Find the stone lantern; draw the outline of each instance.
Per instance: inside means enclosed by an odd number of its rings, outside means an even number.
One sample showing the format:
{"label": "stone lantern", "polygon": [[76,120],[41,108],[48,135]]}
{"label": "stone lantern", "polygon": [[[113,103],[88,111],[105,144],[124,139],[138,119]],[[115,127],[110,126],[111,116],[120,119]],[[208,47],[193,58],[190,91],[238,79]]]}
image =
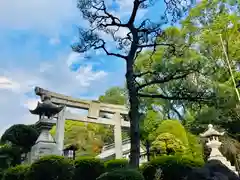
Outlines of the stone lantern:
{"label": "stone lantern", "polygon": [[224,135],[224,132],[221,133],[217,131],[213,128],[213,125],[209,124],[208,126],[208,130],[200,135],[201,137],[206,138],[207,138],[207,142],[206,144],[211,150],[210,157],[209,155],[208,161],[213,160],[217,160],[219,161],[231,170],[237,174],[238,174],[234,165],[233,167],[230,162],[225,158],[219,150],[219,149],[222,144],[219,140],[219,137]]}
{"label": "stone lantern", "polygon": [[[28,163],[31,163],[38,159],[42,156],[47,155],[62,155],[62,153],[57,147],[56,143],[54,139],[49,132],[51,129],[56,123],[54,120],[54,116],[60,112],[65,107],[61,106],[54,105],[51,101],[51,97],[46,94],[42,94],[41,99],[42,103],[38,102],[37,106],[34,110],[30,110],[31,114],[39,115],[39,119],[35,124],[38,129],[39,129],[40,133],[40,134],[34,145],[31,149],[31,151],[28,157]],[[37,94],[38,89],[36,88],[35,90]]]}

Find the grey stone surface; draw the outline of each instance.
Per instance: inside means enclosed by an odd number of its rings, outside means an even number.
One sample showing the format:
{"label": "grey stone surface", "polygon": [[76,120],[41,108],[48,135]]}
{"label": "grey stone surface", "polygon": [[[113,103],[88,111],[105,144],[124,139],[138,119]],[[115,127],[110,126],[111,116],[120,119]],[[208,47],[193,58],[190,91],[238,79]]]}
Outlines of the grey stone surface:
{"label": "grey stone surface", "polygon": [[[56,123],[54,120],[54,116],[60,112],[60,111],[65,108],[62,106],[58,106],[51,103],[51,96],[45,93],[41,98],[42,102],[43,103],[38,103],[38,104],[35,110],[30,110],[31,114],[39,115],[39,121],[35,124],[38,129],[40,130],[40,134],[34,145],[31,149],[31,150],[28,154],[27,163],[32,163],[43,156],[50,155],[62,155],[62,152],[58,147],[54,139],[51,135],[49,131]],[[36,93],[39,93],[39,89],[37,88],[35,89]]]}
{"label": "grey stone surface", "polygon": [[[66,107],[71,107],[79,109],[87,109],[89,114],[85,117],[82,117],[77,114],[74,114],[65,110],[67,109],[65,108],[60,112],[58,114],[57,121],[56,138],[56,142],[59,149],[63,151],[64,129],[64,125],[65,119],[69,119],[77,121],[88,122],[92,123],[112,125],[115,127],[114,129],[116,157],[118,158],[122,158],[122,144],[121,127],[130,127],[130,123],[122,118],[122,115],[127,116],[129,110],[124,106],[108,104],[102,103],[98,101],[80,100],[82,99],[75,98],[46,90],[40,87],[36,87],[35,93],[42,98],[47,95],[51,97],[51,102],[57,105],[63,105]],[[113,118],[107,119],[109,118],[103,118],[99,116],[100,112],[110,113],[114,115]]]}

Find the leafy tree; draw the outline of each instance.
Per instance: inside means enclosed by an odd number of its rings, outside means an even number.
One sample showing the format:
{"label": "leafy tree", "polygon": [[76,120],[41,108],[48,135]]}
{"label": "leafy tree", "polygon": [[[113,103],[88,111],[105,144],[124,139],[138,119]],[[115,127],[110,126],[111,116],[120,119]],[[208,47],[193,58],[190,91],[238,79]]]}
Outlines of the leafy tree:
{"label": "leafy tree", "polygon": [[7,129],[3,134],[1,138],[0,142],[2,145],[0,149],[1,160],[0,169],[5,169],[11,166],[14,166],[21,163],[22,158],[21,155],[25,153],[25,159],[27,154],[35,143],[38,137],[39,133],[36,128],[31,125],[17,124],[16,124]]}
{"label": "leafy tree", "polygon": [[1,138],[1,142],[2,144],[10,142],[12,145],[16,146],[21,149],[22,152],[24,153],[28,152],[35,143],[35,142],[37,139],[39,134],[38,134],[37,130],[30,126],[22,124],[16,124],[7,129],[3,134]]}
{"label": "leafy tree", "polygon": [[[65,135],[64,144],[67,145],[72,144],[77,145],[78,149],[76,153],[77,156],[95,156],[100,153],[102,148],[105,143],[112,143],[113,141],[113,137],[111,129],[107,128],[103,125],[94,124],[90,123],[78,122],[69,120],[65,120]],[[54,135],[56,130],[56,129],[55,125],[50,132]]]}
{"label": "leafy tree", "polygon": [[[158,81],[158,85],[154,84],[157,78],[149,74],[144,76],[141,80],[142,81],[151,83],[147,86],[143,84],[141,87],[141,92],[150,94],[148,97],[155,97],[159,98],[153,101],[154,105],[158,107],[165,119],[171,119],[176,118],[184,121],[183,113],[184,113],[185,104],[206,104],[211,103],[216,100],[216,96],[220,87],[216,83],[212,82],[210,77],[215,73],[215,65],[204,56],[197,51],[192,45],[186,42],[187,37],[183,30],[173,27],[165,29],[165,41],[176,45],[176,55],[169,55],[168,49],[164,48],[158,48],[153,56],[147,52],[142,54],[136,61],[136,69],[141,72],[150,71],[150,72],[154,71],[159,72],[158,75],[163,78]],[[149,58],[150,55],[153,58]]]}
{"label": "leafy tree", "polygon": [[172,154],[186,156],[189,158],[196,159],[200,161],[203,161],[203,148],[202,144],[196,136],[187,131],[181,123],[180,121],[176,120],[165,120],[160,123],[156,129],[150,133],[148,138],[152,141],[151,148],[154,154],[165,154],[170,155]]}
{"label": "leafy tree", "polygon": [[150,148],[152,141],[149,137],[150,134],[155,131],[161,122],[162,118],[160,114],[157,112],[153,110],[149,110],[144,114],[142,114],[142,117],[140,123],[140,137],[143,144],[145,145],[146,149],[147,160],[150,161]]}
{"label": "leafy tree", "polygon": [[161,133],[161,134],[157,136],[157,137],[153,142],[151,148],[152,151],[157,154],[173,155],[184,154],[185,151],[186,153],[186,149],[187,149],[182,142],[182,141],[177,138],[177,137],[170,133]]}
{"label": "leafy tree", "polygon": [[121,105],[126,105],[127,98],[126,97],[126,90],[122,88],[118,87],[113,87],[109,89],[105,92],[105,94],[100,96],[99,99],[100,102],[112,104]]}
{"label": "leafy tree", "polygon": [[239,54],[239,23],[240,18],[239,13],[239,2],[235,1],[227,1],[223,0],[209,1],[204,0],[191,10],[188,17],[182,22],[183,30],[188,36],[191,41],[191,43],[196,44],[199,52],[212,61],[216,68],[216,72],[211,77],[212,81],[219,84],[222,88],[219,91],[219,95],[225,97],[224,99],[216,101],[215,103],[209,106],[196,107],[190,106],[186,107],[188,113],[186,117],[187,124],[186,125],[193,133],[197,134],[204,131],[209,123],[214,124],[216,127],[223,128],[227,135],[222,139],[223,143],[222,153],[226,156],[233,162],[238,152],[239,142],[235,142],[240,140],[239,135],[239,101],[238,101],[232,80],[230,76],[228,65],[226,61],[226,57],[224,56],[223,49],[220,38],[221,33],[227,55],[230,61],[230,65],[232,69],[235,80],[239,82],[239,73],[238,69],[240,52]]}
{"label": "leafy tree", "polygon": [[[106,91],[105,94],[100,96],[99,99],[100,102],[112,104],[117,105],[127,105],[127,98],[126,89],[119,87],[112,87]],[[122,139],[126,139],[129,138],[129,130],[127,129],[121,129],[123,130],[122,135]],[[114,138],[114,131],[113,126],[109,126],[108,129],[112,132],[111,137],[112,142],[111,140],[110,142],[112,143],[113,142]],[[103,116],[106,115],[107,117],[107,114],[103,114]],[[109,141],[108,142],[105,143],[109,143]]]}
{"label": "leafy tree", "polygon": [[[86,1],[78,0],[78,7],[82,14],[84,19],[88,20],[90,24],[90,28],[86,30],[82,28],[79,29],[80,34],[80,38],[79,42],[73,45],[73,50],[76,52],[82,53],[92,49],[101,49],[108,55],[117,57],[126,61],[126,82],[128,91],[130,111],[129,109],[129,116],[131,125],[130,132],[131,141],[130,160],[130,164],[135,167],[139,165],[140,145],[139,116],[139,101],[138,97],[147,97],[142,93],[138,93],[139,87],[136,78],[146,74],[148,72],[139,73],[134,71],[135,60],[139,54],[143,49],[150,48],[155,49],[158,45],[169,46],[173,51],[172,44],[158,41],[158,37],[165,35],[160,27],[167,22],[167,14],[172,15],[173,22],[180,18],[183,14],[182,12],[186,11],[190,3],[182,3],[182,1],[174,1],[176,0],[165,1],[168,9],[164,12],[165,16],[159,18],[160,23],[154,23],[149,19],[145,19],[138,23],[137,20],[137,12],[141,9],[147,9],[158,4],[154,1],[140,0],[133,0],[133,8],[129,18],[126,22],[120,21],[122,20],[110,12],[115,9],[107,6],[104,0],[88,0]],[[114,42],[116,42],[118,46],[118,52],[110,52],[106,45],[106,40],[101,37],[98,32],[109,33],[113,38]],[[124,37],[120,37],[116,34],[120,29],[125,28],[130,32]],[[158,73],[155,73],[158,80],[150,83],[154,84],[158,83],[159,79],[162,80],[162,78],[158,76]]]}
{"label": "leafy tree", "polygon": [[161,122],[161,123],[155,131],[150,134],[150,138],[153,139],[159,135],[163,133],[170,133],[179,139],[184,145],[188,145],[188,140],[187,135],[185,129],[182,125],[178,120],[165,120]]}
{"label": "leafy tree", "polygon": [[21,152],[18,147],[14,146],[10,144],[5,144],[1,146],[0,147],[0,171],[4,170],[12,166],[13,166],[17,165],[21,163]]}

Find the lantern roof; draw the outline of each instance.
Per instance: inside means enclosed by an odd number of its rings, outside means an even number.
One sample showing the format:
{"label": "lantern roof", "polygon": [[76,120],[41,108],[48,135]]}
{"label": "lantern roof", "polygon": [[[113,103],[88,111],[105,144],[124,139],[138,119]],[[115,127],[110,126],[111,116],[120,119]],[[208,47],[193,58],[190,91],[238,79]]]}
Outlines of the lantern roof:
{"label": "lantern roof", "polygon": [[42,94],[41,98],[42,102],[38,102],[37,106],[34,110],[30,110],[30,111],[32,114],[41,115],[39,116],[43,115],[49,117],[51,117],[55,115],[61,111],[64,107],[65,106],[60,106],[56,105],[51,102],[51,97],[46,94]]}
{"label": "lantern roof", "polygon": [[205,137],[218,136],[223,136],[224,134],[224,132],[221,132],[221,133],[214,129],[212,124],[209,124],[208,127],[207,131],[203,132],[205,133],[200,134],[201,137]]}

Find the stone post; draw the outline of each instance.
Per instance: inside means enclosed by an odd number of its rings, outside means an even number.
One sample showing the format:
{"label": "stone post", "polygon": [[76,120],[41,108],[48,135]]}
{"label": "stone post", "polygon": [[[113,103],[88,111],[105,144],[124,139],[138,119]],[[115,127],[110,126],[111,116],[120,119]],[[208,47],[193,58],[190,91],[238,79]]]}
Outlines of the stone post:
{"label": "stone post", "polygon": [[64,147],[64,139],[65,127],[64,129],[65,125],[65,118],[64,114],[66,110],[66,107],[63,108],[63,109],[58,115],[56,127],[56,133],[55,138],[58,149],[62,152]]}
{"label": "stone post", "polygon": [[115,156],[116,154],[115,158],[117,159],[121,159],[123,155],[122,148],[122,137],[121,122],[121,118],[120,113],[115,113],[113,117],[114,122],[115,120],[114,131],[114,135],[115,151]]}

